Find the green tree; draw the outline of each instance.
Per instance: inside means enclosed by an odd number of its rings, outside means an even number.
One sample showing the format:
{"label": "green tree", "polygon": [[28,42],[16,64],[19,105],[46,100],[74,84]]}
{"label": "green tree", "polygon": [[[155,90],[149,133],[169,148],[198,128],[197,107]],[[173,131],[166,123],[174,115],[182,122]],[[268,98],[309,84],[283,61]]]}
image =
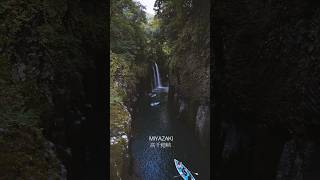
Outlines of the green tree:
{"label": "green tree", "polygon": [[111,8],[110,12],[111,17],[110,32],[110,45],[111,51],[117,54],[126,54],[128,60],[144,60],[146,41],[144,26],[147,22],[146,16],[144,11],[144,7],[139,3],[131,0],[112,0],[111,3]]}

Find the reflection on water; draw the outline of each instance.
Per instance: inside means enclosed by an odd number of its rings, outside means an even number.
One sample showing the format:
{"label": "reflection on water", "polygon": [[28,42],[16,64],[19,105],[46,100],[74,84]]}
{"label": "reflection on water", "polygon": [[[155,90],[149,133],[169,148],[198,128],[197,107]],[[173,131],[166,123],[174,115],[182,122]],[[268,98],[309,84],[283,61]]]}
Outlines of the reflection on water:
{"label": "reflection on water", "polygon": [[[209,179],[209,157],[204,157],[204,153],[200,152],[199,146],[192,132],[193,131],[180,121],[176,120],[173,115],[169,113],[167,103],[167,93],[159,91],[161,92],[155,92],[156,96],[153,95],[140,99],[138,103],[138,110],[134,121],[133,128],[132,153],[134,163],[134,171],[139,178],[143,180],[172,180],[174,176],[179,175],[174,164],[174,158],[181,160],[191,171],[199,172],[199,177],[195,176],[196,179],[204,180]],[[149,136],[174,136],[174,140],[171,144],[171,148],[169,147],[164,148],[158,147],[152,148],[150,145]],[[150,106],[150,103],[159,101],[161,103],[156,106]]]}

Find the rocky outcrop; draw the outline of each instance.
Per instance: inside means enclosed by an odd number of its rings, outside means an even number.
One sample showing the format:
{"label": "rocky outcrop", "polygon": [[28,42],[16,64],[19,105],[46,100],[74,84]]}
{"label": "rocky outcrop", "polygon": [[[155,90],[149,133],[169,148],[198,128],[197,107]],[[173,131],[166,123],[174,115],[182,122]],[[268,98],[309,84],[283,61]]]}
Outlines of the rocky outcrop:
{"label": "rocky outcrop", "polygon": [[116,179],[128,178],[129,174],[130,159],[129,156],[129,148],[130,130],[132,119],[130,113],[125,105],[119,103],[119,104],[111,104],[110,123],[110,178],[115,180]]}
{"label": "rocky outcrop", "polygon": [[198,108],[196,116],[195,129],[196,134],[199,138],[202,145],[205,146],[208,141],[209,143],[210,139],[210,110],[209,106],[204,106],[202,105],[198,107]]}
{"label": "rocky outcrop", "polygon": [[111,52],[111,69],[110,86],[111,90],[110,107],[110,180],[123,179],[134,179],[135,177],[132,170],[133,166],[131,157],[130,146],[132,135],[132,121],[134,120],[135,106],[140,95],[145,95],[145,92],[151,88],[150,83],[151,82],[149,69],[149,65],[146,63],[139,64],[139,66],[124,59],[119,55]]}
{"label": "rocky outcrop", "polygon": [[[137,177],[132,173],[133,171],[132,161],[130,149],[130,144],[132,140],[132,123],[135,112],[135,107],[137,100],[141,94],[142,96],[146,90],[140,87],[149,88],[151,87],[143,85],[149,85],[147,75],[143,79],[139,79],[140,83],[136,84],[130,88],[124,89],[128,97],[123,99],[123,101],[110,103],[110,180],[123,179],[133,179]],[[120,89],[122,86],[118,84]]]}

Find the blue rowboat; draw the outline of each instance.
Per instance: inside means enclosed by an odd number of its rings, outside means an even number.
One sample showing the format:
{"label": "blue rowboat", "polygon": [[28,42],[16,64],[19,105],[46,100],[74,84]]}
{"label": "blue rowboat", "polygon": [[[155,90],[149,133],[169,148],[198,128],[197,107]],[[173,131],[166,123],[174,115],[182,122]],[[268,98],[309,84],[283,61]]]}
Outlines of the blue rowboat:
{"label": "blue rowboat", "polygon": [[195,180],[194,176],[192,175],[191,171],[190,171],[182,164],[183,163],[177,160],[175,158],[174,161],[176,168],[180,175],[184,180]]}

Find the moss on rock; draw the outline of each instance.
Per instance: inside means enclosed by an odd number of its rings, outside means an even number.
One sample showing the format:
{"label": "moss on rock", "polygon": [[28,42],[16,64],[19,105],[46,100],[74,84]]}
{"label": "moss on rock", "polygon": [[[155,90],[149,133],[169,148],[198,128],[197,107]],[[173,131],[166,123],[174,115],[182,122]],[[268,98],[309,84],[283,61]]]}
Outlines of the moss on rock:
{"label": "moss on rock", "polygon": [[114,103],[110,105],[112,106],[111,107],[110,120],[111,118],[110,126],[111,130],[110,139],[110,164],[111,168],[110,170],[111,174],[111,179],[120,179],[128,175],[129,158],[128,149],[129,126],[131,122],[131,116],[125,106],[119,103]]}
{"label": "moss on rock", "polygon": [[41,132],[39,125],[40,120],[39,116],[42,108],[36,109],[29,104],[37,105],[41,104],[45,106],[45,102],[38,102],[42,100],[36,90],[31,87],[36,87],[33,81],[26,81],[22,83],[14,82],[11,75],[11,65],[7,59],[2,57],[0,60],[0,82],[1,86],[0,93],[0,148],[0,179],[46,179],[49,177],[55,179],[63,179],[60,173],[60,163],[54,153],[50,153],[51,149],[46,146],[46,141]]}
{"label": "moss on rock", "polygon": [[128,57],[124,56],[126,55],[116,54],[111,52],[110,83],[111,90],[110,95],[110,173],[110,177],[112,180],[116,179],[127,178],[129,177],[130,161],[129,148],[130,132],[131,122],[132,120],[129,108],[131,108],[134,96],[136,96],[137,92],[137,87],[143,78],[147,76],[148,70],[147,72],[148,65],[143,63],[138,64],[133,62],[128,61]]}
{"label": "moss on rock", "polygon": [[59,173],[60,170],[59,163],[55,156],[49,155],[51,154],[47,152],[51,149],[47,149],[45,145],[45,140],[42,135],[39,129],[30,127],[20,126],[14,126],[7,129],[2,129],[0,137],[0,147],[1,145],[0,154],[0,166],[1,170],[0,175],[0,179],[46,179],[49,177],[55,179],[60,179],[61,177]]}

